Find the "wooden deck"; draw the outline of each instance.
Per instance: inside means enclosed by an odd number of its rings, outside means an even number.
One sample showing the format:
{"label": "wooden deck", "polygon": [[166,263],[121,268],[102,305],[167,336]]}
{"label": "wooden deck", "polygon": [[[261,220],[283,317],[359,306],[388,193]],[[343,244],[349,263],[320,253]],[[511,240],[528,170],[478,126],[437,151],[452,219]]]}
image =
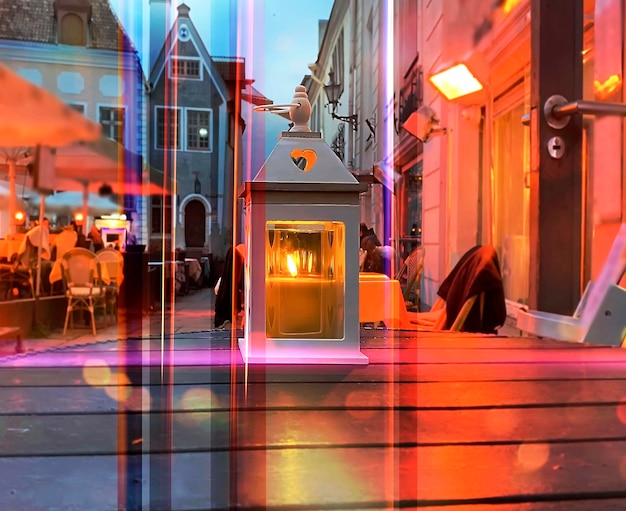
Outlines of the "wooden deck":
{"label": "wooden deck", "polygon": [[[161,370],[159,339],[123,341],[0,359],[0,473],[0,510],[104,510],[127,509],[172,510],[227,509],[316,510],[416,509],[455,511],[514,511],[522,510],[575,511],[623,509],[626,505],[626,350],[590,347],[547,341],[453,334],[374,330],[362,330],[362,351],[371,358],[367,367],[249,367],[247,374],[237,351],[231,351],[229,333],[220,331],[178,335]],[[84,374],[83,365],[101,367]],[[115,375],[108,379],[106,365]],[[120,371],[129,377],[115,378]]]}

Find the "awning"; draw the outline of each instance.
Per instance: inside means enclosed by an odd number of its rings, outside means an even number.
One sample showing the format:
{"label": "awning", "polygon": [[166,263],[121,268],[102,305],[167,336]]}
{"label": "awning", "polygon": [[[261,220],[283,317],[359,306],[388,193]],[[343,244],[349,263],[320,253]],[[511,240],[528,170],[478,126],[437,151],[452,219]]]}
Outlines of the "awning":
{"label": "awning", "polygon": [[401,174],[394,169],[393,166],[384,160],[383,160],[373,164],[373,175],[375,180],[379,183],[383,185],[393,193],[395,190],[395,185],[398,184],[401,178]]}
{"label": "awning", "polygon": [[[173,180],[165,178],[163,173],[141,162],[141,156],[128,150],[112,139],[102,137],[94,142],[76,143],[58,149],[56,153],[56,170],[55,189],[66,191],[86,191],[97,194],[103,185],[110,185],[113,194],[142,195],[146,196],[167,193],[172,193],[175,187]],[[16,165],[16,175],[21,176],[28,175],[27,184],[31,184],[28,166],[24,160],[21,165]],[[128,169],[142,167],[142,173],[134,175]],[[0,172],[8,172],[8,166],[0,163]]]}
{"label": "awning", "polygon": [[[54,213],[60,215],[72,215],[78,211],[86,212],[88,216],[97,216],[114,213],[119,213],[122,208],[108,197],[101,197],[93,193],[88,194],[86,204],[85,199],[82,193],[78,191],[63,191],[49,196],[45,198],[45,210],[50,213]],[[31,199],[30,203],[36,206],[40,205],[40,195],[35,195]]]}
{"label": "awning", "polygon": [[28,81],[4,65],[0,64],[0,147],[33,147],[39,145],[54,147],[64,146],[79,140],[97,140],[101,134],[101,128],[99,124],[90,120],[64,103],[54,95]]}

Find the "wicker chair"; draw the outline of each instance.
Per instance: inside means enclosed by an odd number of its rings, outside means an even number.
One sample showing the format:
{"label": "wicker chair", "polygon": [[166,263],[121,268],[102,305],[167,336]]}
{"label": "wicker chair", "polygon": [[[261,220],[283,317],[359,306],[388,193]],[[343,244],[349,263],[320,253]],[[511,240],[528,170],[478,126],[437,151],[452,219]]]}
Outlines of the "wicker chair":
{"label": "wicker chair", "polygon": [[104,285],[105,291],[105,300],[107,308],[111,311],[111,315],[114,321],[117,316],[118,299],[120,286],[123,280],[123,276],[124,260],[122,254],[117,250],[110,248],[106,248],[96,252],[96,257],[101,266],[106,268],[110,281]]}
{"label": "wicker chair", "polygon": [[36,267],[37,255],[36,248],[26,238],[23,251],[13,257],[9,263],[4,263],[0,264],[0,292],[3,294],[2,299],[11,299],[24,297],[24,293],[28,293],[28,297],[35,297],[33,268]]}
{"label": "wicker chair", "polygon": [[406,306],[408,311],[419,311],[420,297],[421,279],[423,271],[424,255],[424,247],[416,247],[406,258],[396,275],[396,280],[400,281],[403,288],[403,294]]}
{"label": "wicker chair", "polygon": [[63,334],[66,334],[68,322],[71,317],[71,325],[73,329],[73,311],[89,311],[91,318],[92,333],[96,335],[95,317],[94,312],[96,308],[103,308],[106,322],[106,310],[105,291],[100,274],[100,266],[94,253],[82,248],[74,248],[65,253],[61,262],[63,270],[66,295],[68,302]]}

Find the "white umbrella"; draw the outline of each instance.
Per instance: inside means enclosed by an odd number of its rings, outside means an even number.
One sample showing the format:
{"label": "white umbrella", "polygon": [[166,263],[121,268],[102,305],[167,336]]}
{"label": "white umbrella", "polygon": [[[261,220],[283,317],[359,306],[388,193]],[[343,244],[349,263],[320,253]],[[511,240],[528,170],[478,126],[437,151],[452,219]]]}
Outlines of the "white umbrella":
{"label": "white umbrella", "polygon": [[[9,168],[9,186],[10,190],[9,213],[12,219],[15,212],[15,171],[16,161],[23,153],[23,148],[41,145],[59,147],[79,141],[95,141],[101,136],[101,127],[64,103],[52,94],[23,78],[4,65],[0,64],[0,147],[12,148],[5,151]],[[36,295],[39,296],[40,278],[40,270],[38,269]],[[40,204],[40,220],[43,221],[44,208]],[[40,267],[41,252],[38,251],[38,268]]]}
{"label": "white umbrella", "polygon": [[[11,194],[9,186],[7,182],[0,182],[0,209],[4,210],[8,210],[9,198]],[[24,209],[25,206],[22,200],[19,196],[14,196],[14,199],[16,208]]]}
{"label": "white umbrella", "polygon": [[[83,208],[83,193],[76,191],[62,191],[46,197],[45,202],[45,211],[59,215],[72,215]],[[101,197],[90,192],[87,197],[87,214],[91,216],[97,216],[107,214],[116,213],[120,211],[120,206],[107,197]],[[34,204],[40,204],[40,198],[34,197],[31,202]]]}

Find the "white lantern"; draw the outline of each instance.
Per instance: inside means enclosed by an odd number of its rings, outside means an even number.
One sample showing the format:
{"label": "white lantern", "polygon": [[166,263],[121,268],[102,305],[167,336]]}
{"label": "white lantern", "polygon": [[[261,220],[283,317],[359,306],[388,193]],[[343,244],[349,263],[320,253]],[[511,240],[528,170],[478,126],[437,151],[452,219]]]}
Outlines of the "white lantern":
{"label": "white lantern", "polygon": [[298,86],[292,103],[287,105],[294,127],[281,135],[277,145],[253,180],[246,183],[241,195],[245,199],[244,216],[244,232],[246,244],[245,273],[246,296],[244,338],[238,340],[245,363],[325,364],[368,364],[368,358],[360,352],[358,273],[359,223],[359,194],[367,187],[356,180],[317,132],[311,132],[307,125],[311,109],[304,87]]}

